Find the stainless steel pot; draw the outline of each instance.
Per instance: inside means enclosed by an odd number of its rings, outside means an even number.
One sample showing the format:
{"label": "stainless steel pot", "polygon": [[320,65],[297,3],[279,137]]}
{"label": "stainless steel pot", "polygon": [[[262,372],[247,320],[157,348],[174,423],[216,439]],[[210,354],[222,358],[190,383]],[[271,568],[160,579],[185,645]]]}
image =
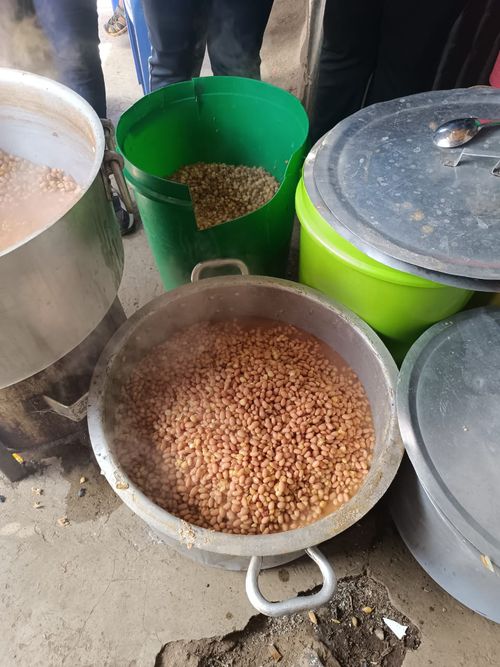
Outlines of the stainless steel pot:
{"label": "stainless steel pot", "polygon": [[78,95],[64,86],[46,78],[15,70],[0,68],[0,148],[40,164],[61,168],[74,177],[82,188],[82,195],[75,205],[60,219],[51,221],[45,228],[18,244],[0,253],[0,388],[7,387],[48,367],[82,342],[104,317],[115,299],[123,271],[123,250],[119,229],[113,211],[107,174],[112,170],[120,177],[118,166],[119,157],[106,146],[105,130],[92,108]]}
{"label": "stainless steel pot", "polygon": [[[51,449],[56,445],[71,444],[78,440],[88,442],[86,412],[89,387],[96,362],[109,339],[127,318],[117,298],[104,318],[85,340],[66,355],[44,370],[22,381],[0,390],[0,470],[13,482],[28,475],[33,470],[28,463],[34,456],[38,461],[47,449]],[[23,464],[11,456],[13,452],[23,455]]]}
{"label": "stainless steel pot", "polygon": [[463,537],[433,502],[419,480],[409,460],[405,459],[391,491],[391,513],[401,536],[406,545],[416,560],[441,587],[467,607],[497,623],[500,623],[500,581],[496,566],[485,560],[486,554],[482,554],[473,544]]}
{"label": "stainless steel pot", "polygon": [[500,308],[487,307],[464,311],[431,327],[414,344],[403,362],[397,384],[397,409],[401,433],[408,456],[395,485],[391,511],[401,536],[418,562],[443,588],[465,605],[500,624],[500,492],[498,468],[500,417]]}
{"label": "stainless steel pot", "polygon": [[[394,390],[398,369],[385,347],[371,329],[347,309],[309,288],[287,281],[264,277],[232,276],[199,279],[203,269],[235,264],[246,274],[246,267],[236,260],[223,260],[198,265],[193,272],[192,283],[160,296],[135,313],[116,333],[106,347],[96,367],[89,396],[88,419],[91,440],[99,465],[109,482],[124,502],[164,540],[186,555],[208,564],[226,568],[247,570],[246,589],[251,602],[261,612],[272,616],[313,608],[325,603],[335,592],[335,577],[328,562],[315,547],[351,526],[370,510],[386,491],[399,466],[403,451],[396,419]],[[113,443],[116,400],[132,366],[154,346],[165,341],[172,334],[197,322],[209,319],[220,320],[237,317],[262,317],[293,324],[318,337],[339,353],[356,372],[366,388],[372,409],[376,434],[376,443],[372,467],[361,489],[348,503],[332,514],[305,527],[284,533],[256,536],[230,535],[200,528],[180,520],[154,504],[135,486],[122,468]],[[262,597],[258,588],[258,574],[261,567],[270,567],[297,558],[305,550],[319,564],[324,576],[324,587],[315,595],[277,603],[269,602]]]}

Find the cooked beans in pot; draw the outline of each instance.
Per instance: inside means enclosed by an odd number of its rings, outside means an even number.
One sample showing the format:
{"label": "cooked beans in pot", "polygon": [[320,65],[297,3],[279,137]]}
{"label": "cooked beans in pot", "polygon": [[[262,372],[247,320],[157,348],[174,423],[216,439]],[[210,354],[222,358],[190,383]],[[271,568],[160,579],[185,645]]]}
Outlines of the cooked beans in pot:
{"label": "cooked beans in pot", "polygon": [[130,477],[156,504],[192,524],[234,534],[267,534],[301,527],[337,509],[356,493],[368,472],[372,456],[374,433],[369,405],[363,386],[353,371],[320,340],[292,326],[266,320],[239,320],[196,324],[153,349],[133,369],[119,401],[116,440],[117,456]]}
{"label": "cooked beans in pot", "polygon": [[0,252],[20,242],[60,218],[81,197],[81,189],[72,177],[60,169],[37,164],[22,158],[0,150]]}

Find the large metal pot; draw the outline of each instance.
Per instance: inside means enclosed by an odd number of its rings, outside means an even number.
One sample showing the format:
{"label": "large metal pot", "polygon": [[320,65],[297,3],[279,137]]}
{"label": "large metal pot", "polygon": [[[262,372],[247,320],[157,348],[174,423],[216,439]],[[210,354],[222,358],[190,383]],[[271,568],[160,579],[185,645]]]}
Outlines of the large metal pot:
{"label": "large metal pot", "polygon": [[485,559],[489,554],[483,554],[457,530],[434,503],[422,485],[409,460],[405,458],[391,493],[391,513],[401,536],[406,545],[416,560],[441,587],[467,607],[497,623],[500,623],[500,583],[494,562],[490,563]]}
{"label": "large metal pot", "polygon": [[[335,577],[327,561],[314,546],[335,536],[356,522],[372,508],[385,492],[399,467],[403,451],[396,418],[394,388],[398,371],[389,353],[373,331],[351,312],[309,288],[287,281],[264,277],[230,276],[199,279],[201,269],[215,265],[234,264],[235,260],[222,260],[198,265],[193,272],[193,283],[162,295],[145,306],[131,317],[110,340],[96,367],[89,396],[88,419],[91,441],[98,463],[109,482],[126,504],[147,523],[162,539],[187,556],[211,565],[231,569],[247,570],[247,592],[252,603],[260,611],[269,615],[278,615],[321,606],[334,594]],[[339,353],[356,372],[366,389],[372,409],[376,434],[376,442],[372,467],[361,489],[348,503],[332,514],[305,527],[283,533],[257,536],[238,536],[203,529],[180,520],[154,504],[133,483],[122,468],[113,443],[115,408],[120,389],[132,366],[154,346],[163,342],[174,333],[199,321],[228,319],[236,317],[262,317],[293,324],[318,337]],[[260,567],[269,567],[300,557],[304,549],[319,564],[325,578],[323,589],[314,596],[276,603],[267,602],[259,592],[257,579]],[[236,262],[245,274],[245,267]]]}
{"label": "large metal pot", "polygon": [[[94,367],[105,345],[126,318],[120,302],[117,298],[103,319],[82,343],[44,370],[22,381],[0,390],[0,471],[14,482],[33,472],[32,462],[38,460],[56,445],[68,445],[78,441],[88,442],[88,432],[86,424],[86,413],[88,393]],[[23,459],[12,457],[13,453],[21,454]]]}
{"label": "large metal pot", "polygon": [[391,511],[401,536],[415,558],[434,580],[461,603],[500,624],[500,490],[498,468],[500,417],[500,308],[488,307],[465,311],[435,325],[424,333],[411,349],[402,365],[397,387],[397,406],[400,428],[408,456],[395,483]]}
{"label": "large metal pot", "polygon": [[82,342],[104,317],[115,299],[123,271],[123,249],[110,198],[108,178],[102,165],[105,158],[115,166],[118,155],[106,150],[105,130],[95,112],[81,97],[64,86],[46,78],[15,70],[0,68],[0,148],[40,164],[61,168],[74,177],[82,188],[82,195],[75,205],[60,219],[52,221],[42,230],[0,253],[0,388],[7,387],[48,367]]}

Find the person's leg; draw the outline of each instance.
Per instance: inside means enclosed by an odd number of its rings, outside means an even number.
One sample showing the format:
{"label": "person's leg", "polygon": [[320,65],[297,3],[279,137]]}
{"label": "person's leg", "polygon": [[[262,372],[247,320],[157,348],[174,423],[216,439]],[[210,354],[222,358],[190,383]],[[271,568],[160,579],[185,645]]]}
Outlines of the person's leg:
{"label": "person's leg", "polygon": [[375,69],[382,11],[381,0],[326,0],[323,24],[323,41],[320,58],[316,93],[311,115],[311,126],[310,137],[314,142],[344,118],[360,109],[370,77]]}
{"label": "person's leg", "polygon": [[367,104],[388,100],[414,93],[423,92],[431,89],[446,41],[452,27],[464,7],[466,0],[421,0],[417,3],[413,0],[385,0],[382,20],[381,35],[377,64],[367,97]]}
{"label": "person's leg", "polygon": [[187,80],[199,75],[206,46],[207,23],[211,4],[211,0],[143,0],[143,8],[152,47],[150,62],[151,90],[155,90],[170,84]]}
{"label": "person's leg", "polygon": [[213,75],[238,76],[260,79],[260,51],[265,30],[273,4],[273,0],[214,0],[209,24],[208,39],[208,49]]}
{"label": "person's leg", "polygon": [[98,23],[96,0],[33,0],[37,20],[53,47],[60,80],[78,93],[90,103],[100,117],[106,117],[106,101],[104,80],[99,52]]}

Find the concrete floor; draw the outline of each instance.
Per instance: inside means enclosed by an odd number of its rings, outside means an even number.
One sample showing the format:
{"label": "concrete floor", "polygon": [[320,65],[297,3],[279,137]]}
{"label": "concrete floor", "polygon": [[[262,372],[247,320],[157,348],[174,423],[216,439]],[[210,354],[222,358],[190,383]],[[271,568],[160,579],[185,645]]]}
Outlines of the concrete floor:
{"label": "concrete floor", "polygon": [[[88,449],[83,446],[67,449],[45,462],[44,468],[34,476],[12,485],[0,477],[0,493],[7,499],[0,507],[0,661],[1,667],[153,667],[163,645],[171,640],[207,637],[242,628],[253,613],[244,593],[244,574],[207,568],[183,557],[154,538],[145,524],[120,502],[95,465]],[[382,504],[349,531],[323,546],[339,577],[367,572],[387,586],[393,604],[420,628],[423,642],[418,650],[407,652],[404,667],[483,667],[499,665],[500,628],[458,604],[429,579],[401,543],[390,522],[386,506]],[[142,230],[125,240],[126,268],[120,295],[128,314],[162,291]],[[111,118],[115,117],[141,94],[134,78],[127,38],[103,38],[103,52]],[[275,570],[263,574],[263,592],[272,598],[290,596],[318,584],[318,571],[304,558],[287,566],[288,581]],[[287,40],[278,29],[284,15],[296,17],[286,28],[297,37],[301,34],[302,20],[296,4],[288,0],[277,0],[270,35],[277,35],[276,44]],[[291,79],[296,63],[283,68],[283,53],[273,58],[273,39],[267,39],[265,73],[279,72],[282,82],[288,78],[289,87],[299,86],[297,77]],[[85,477],[86,496],[78,497],[81,476]],[[66,515],[70,524],[61,527],[57,520]],[[43,489],[43,496],[35,495],[33,488]],[[99,2],[105,15],[108,3]],[[32,506],[37,500],[43,505],[38,510]]]}

